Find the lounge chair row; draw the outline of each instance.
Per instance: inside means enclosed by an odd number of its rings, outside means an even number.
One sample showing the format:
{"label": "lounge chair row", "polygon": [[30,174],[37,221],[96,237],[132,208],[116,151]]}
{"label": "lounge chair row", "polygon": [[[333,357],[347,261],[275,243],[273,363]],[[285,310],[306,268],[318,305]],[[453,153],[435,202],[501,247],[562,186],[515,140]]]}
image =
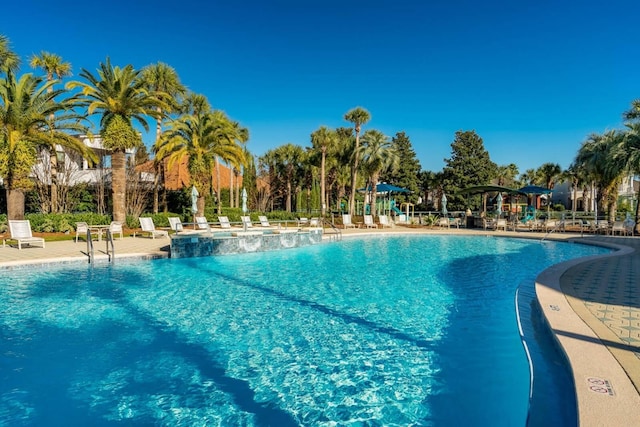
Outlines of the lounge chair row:
{"label": "lounge chair row", "polygon": [[[364,228],[376,228],[383,227],[381,228],[389,227],[393,227],[394,223],[385,215],[379,215],[379,224],[376,224],[374,220],[372,215],[364,215],[362,224]],[[342,217],[343,228],[360,228],[358,226],[352,222],[352,218],[350,214],[343,214]]]}

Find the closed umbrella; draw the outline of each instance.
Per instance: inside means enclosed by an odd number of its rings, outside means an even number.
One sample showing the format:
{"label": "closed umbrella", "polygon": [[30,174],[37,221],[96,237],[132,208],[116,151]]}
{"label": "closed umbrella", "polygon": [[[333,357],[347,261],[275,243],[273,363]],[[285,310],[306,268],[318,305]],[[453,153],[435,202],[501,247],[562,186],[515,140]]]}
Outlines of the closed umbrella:
{"label": "closed umbrella", "polygon": [[191,208],[194,215],[198,212],[197,202],[199,195],[199,193],[195,186],[192,187],[191,196],[192,206]]}
{"label": "closed umbrella", "polygon": [[444,191],[442,196],[441,203],[441,208],[442,214],[443,216],[447,216],[448,213],[447,208],[447,199],[445,194]]}
{"label": "closed umbrella", "polygon": [[503,198],[501,193],[498,193],[497,200],[497,217],[500,217],[501,215],[503,203]]}
{"label": "closed umbrella", "polygon": [[244,189],[243,187],[241,196],[242,198],[242,212],[246,214],[248,210],[247,207],[247,193],[245,187]]}

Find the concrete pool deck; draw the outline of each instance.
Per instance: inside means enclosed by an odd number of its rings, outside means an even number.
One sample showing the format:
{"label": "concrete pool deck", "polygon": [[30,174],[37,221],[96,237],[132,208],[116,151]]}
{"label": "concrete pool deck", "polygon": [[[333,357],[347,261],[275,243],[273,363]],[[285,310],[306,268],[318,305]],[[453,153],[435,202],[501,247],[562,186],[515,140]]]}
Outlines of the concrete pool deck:
{"label": "concrete pool deck", "polygon": [[[605,426],[640,425],[640,238],[584,235],[572,233],[554,233],[546,238],[550,240],[574,240],[580,242],[614,246],[620,250],[610,255],[566,262],[549,268],[538,276],[535,286],[539,301],[551,328],[571,362],[576,389],[579,422],[580,426]],[[86,241],[71,241],[46,242],[46,248],[28,247],[21,250],[9,245],[0,246],[0,268],[23,268],[29,265],[68,262],[88,262]],[[169,256],[170,241],[166,238],[152,239],[138,236],[115,240],[116,261],[127,258],[160,258]],[[434,229],[397,226],[391,229],[366,230],[360,229],[342,230],[345,237],[379,233],[462,234],[501,236],[542,239],[545,233],[488,231],[472,229]],[[93,242],[96,262],[107,262],[106,242]]]}

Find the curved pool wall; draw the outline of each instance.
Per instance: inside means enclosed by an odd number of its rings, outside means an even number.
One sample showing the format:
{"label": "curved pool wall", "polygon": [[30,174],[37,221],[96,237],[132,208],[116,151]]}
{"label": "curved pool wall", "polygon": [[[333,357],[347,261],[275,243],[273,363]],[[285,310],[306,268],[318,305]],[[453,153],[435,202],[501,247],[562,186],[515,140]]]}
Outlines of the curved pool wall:
{"label": "curved pool wall", "polygon": [[304,247],[298,250],[198,259],[173,259],[99,267],[71,266],[26,274],[12,271],[0,278],[0,313],[2,354],[6,363],[0,387],[0,424],[108,425],[115,422],[185,425],[200,419],[225,425],[488,425],[525,425],[529,400],[529,369],[521,348],[512,296],[518,283],[532,279],[545,266],[579,255],[575,245],[486,237],[443,236],[379,237]]}
{"label": "curved pool wall", "polygon": [[248,230],[243,230],[224,232],[183,232],[171,236],[171,246],[170,250],[171,258],[203,257],[210,256],[269,251],[302,247],[322,243],[323,228],[310,228],[305,230]]}
{"label": "curved pool wall", "polygon": [[545,427],[550,425],[567,427],[578,426],[577,404],[574,392],[575,386],[568,360],[555,339],[543,314],[535,292],[535,282],[531,280],[526,280],[518,287],[516,297],[516,306],[519,329],[525,353],[529,362],[530,378],[529,409],[527,419],[527,427]]}

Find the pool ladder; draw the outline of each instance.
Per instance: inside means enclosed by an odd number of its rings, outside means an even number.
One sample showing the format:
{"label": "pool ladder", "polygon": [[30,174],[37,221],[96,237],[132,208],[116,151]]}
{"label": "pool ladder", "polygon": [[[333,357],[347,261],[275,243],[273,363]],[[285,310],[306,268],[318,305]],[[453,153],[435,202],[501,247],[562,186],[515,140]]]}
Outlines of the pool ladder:
{"label": "pool ladder", "polygon": [[[115,263],[115,250],[114,246],[113,237],[111,230],[107,229],[105,238],[106,246],[106,253],[108,257],[108,263]],[[90,228],[88,229],[86,238],[87,244],[87,250],[88,260],[89,264],[95,264],[95,258],[93,242]]]}
{"label": "pool ladder", "polygon": [[324,218],[320,218],[320,220],[323,225],[326,225],[333,230],[332,231],[331,233],[325,233],[329,236],[329,241],[341,241],[342,239],[342,234],[341,232],[333,222],[329,221],[328,221]]}

